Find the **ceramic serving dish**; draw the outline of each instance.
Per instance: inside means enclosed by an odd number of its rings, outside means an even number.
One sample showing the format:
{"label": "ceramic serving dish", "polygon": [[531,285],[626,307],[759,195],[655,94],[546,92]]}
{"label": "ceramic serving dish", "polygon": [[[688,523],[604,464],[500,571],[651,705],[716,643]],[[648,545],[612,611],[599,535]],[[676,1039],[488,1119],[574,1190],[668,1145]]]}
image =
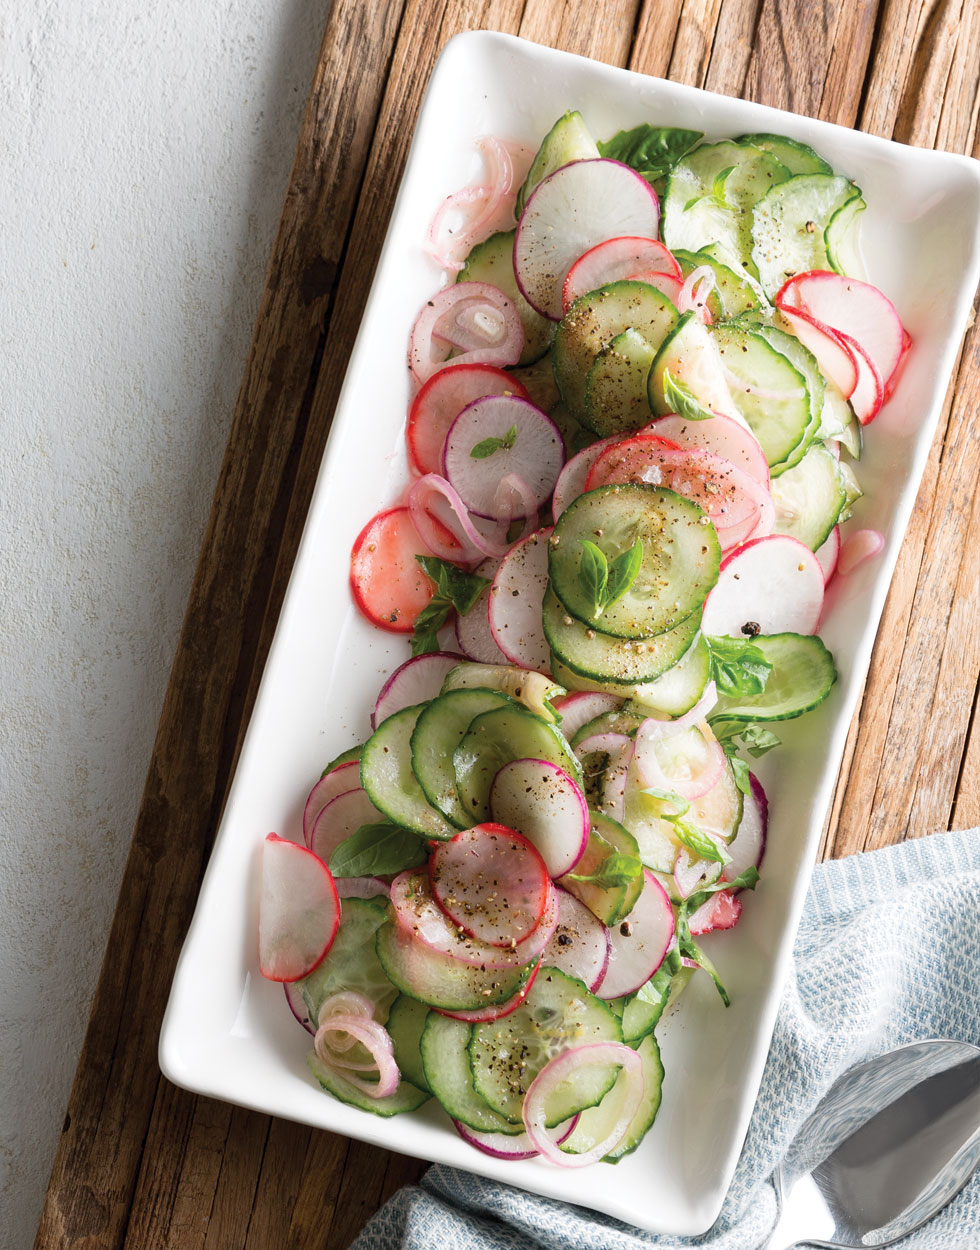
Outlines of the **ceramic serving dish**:
{"label": "ceramic serving dish", "polygon": [[[285,603],[193,921],[180,959],[161,1036],[159,1061],[167,1077],[188,1089],[478,1173],[607,1213],[644,1229],[696,1235],[715,1221],[734,1170],[758,1088],[811,869],[891,577],[980,274],[980,165],[964,157],[919,150],[776,110],[624,71],[503,35],[480,32],[460,35],[446,46],[432,75],[358,339],[351,359]],[[697,978],[659,1029],[666,1075],[661,1113],[639,1150],[618,1165],[565,1171],[544,1163],[497,1161],[465,1145],[434,1101],[416,1113],[384,1121],[321,1094],[303,1061],[310,1042],[286,1008],[281,987],[259,976],[255,946],[261,841],[270,830],[301,841],[302,802],[327,760],[368,735],[368,714],[384,677],[409,655],[406,639],[374,629],[356,611],[347,586],[350,546],[370,514],[397,499],[408,479],[402,432],[410,393],[405,354],[409,331],[422,303],[439,284],[439,271],[420,246],[441,198],[474,179],[479,168],[474,139],[488,133],[537,144],[560,113],[576,107],[598,138],[646,121],[703,130],[709,140],[768,130],[803,140],[860,184],[868,203],[862,236],[870,278],[894,301],[914,342],[898,390],[867,433],[860,477],[866,492],[851,526],[872,525],[887,535],[883,553],[837,585],[821,633],[839,665],[839,681],[828,700],[809,716],[780,728],[785,743],[758,768],[770,797],[771,822],[763,878],[735,931],[705,942],[729,989],[733,1005],[726,1011],[706,977]]]}

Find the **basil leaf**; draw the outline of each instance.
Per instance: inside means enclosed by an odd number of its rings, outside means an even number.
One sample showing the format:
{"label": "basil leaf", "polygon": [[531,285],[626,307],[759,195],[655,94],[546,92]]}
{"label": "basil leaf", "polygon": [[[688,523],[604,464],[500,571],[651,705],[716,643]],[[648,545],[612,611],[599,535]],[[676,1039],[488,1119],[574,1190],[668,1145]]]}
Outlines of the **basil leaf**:
{"label": "basil leaf", "polygon": [[719,172],[714,179],[712,185],[711,198],[722,207],[728,207],[728,203],[725,188],[726,183],[728,178],[734,170],[736,166],[730,166]]}
{"label": "basil leaf", "polygon": [[511,450],[516,442],[517,432],[516,424],[510,427],[503,437],[492,436],[479,442],[471,449],[470,458],[484,459],[489,457],[499,450]]}
{"label": "basil leaf", "polygon": [[702,405],[686,385],[672,376],[669,369],[665,369],[662,382],[664,398],[668,410],[689,420],[697,421],[710,419],[715,415]]}
{"label": "basil leaf", "polygon": [[655,788],[647,788],[642,791],[643,793],[660,800],[669,803],[677,809],[674,813],[663,818],[671,819],[685,815],[690,809],[691,804],[677,792],[672,790],[663,790]]}
{"label": "basil leaf", "polygon": [[730,1007],[730,998],[724,985],[714,965],[689,935],[684,939],[678,939],[678,948],[683,956],[694,961],[711,977],[720,996],[725,1006]]}
{"label": "basil leaf", "polygon": [[775,747],[781,745],[781,738],[765,726],[756,722],[744,726],[740,736],[743,744],[754,758],[759,758]]}
{"label": "basil leaf", "polygon": [[705,902],[712,896],[724,890],[754,889],[759,880],[759,873],[756,867],[750,866],[732,880],[728,881],[720,879],[712,884],[701,887],[685,899],[682,905],[686,917],[691,915]]}
{"label": "basil leaf", "polygon": [[596,544],[588,540],[580,540],[583,549],[583,553],[579,568],[579,580],[584,593],[593,605],[593,615],[600,615],[605,605],[605,598],[608,575],[608,563],[605,555]]}
{"label": "basil leaf", "polygon": [[732,768],[734,780],[737,787],[743,794],[750,795],[752,790],[750,776],[750,771],[746,762],[732,750],[725,752],[728,757]]}
{"label": "basil leaf", "polygon": [[335,877],[373,876],[396,873],[426,862],[426,849],[422,840],[416,835],[396,825],[385,822],[363,825],[338,845],[330,857],[329,868]]}
{"label": "basil leaf", "polygon": [[414,624],[411,645],[412,656],[416,656],[439,651],[438,631],[445,623],[453,606],[448,600],[435,596],[418,615]]}
{"label": "basil leaf", "polygon": [[731,862],[731,856],[711,838],[696,826],[680,817],[665,816],[672,823],[677,837],[684,845],[701,859],[724,864]]}
{"label": "basil leaf", "polygon": [[705,640],[709,650],[712,676],[720,693],[737,696],[763,693],[773,667],[760,648],[747,639],[706,635]]}
{"label": "basil leaf", "polygon": [[607,141],[597,143],[600,156],[618,160],[634,169],[649,181],[666,174],[703,136],[702,132],[670,127],[655,127],[645,123],[627,131],[620,131]]}
{"label": "basil leaf", "polygon": [[608,568],[608,579],[603,608],[607,607],[622,597],[635,583],[642,565],[643,554],[642,543],[638,538],[631,548],[613,559]]}
{"label": "basil leaf", "polygon": [[600,889],[613,888],[631,884],[642,875],[643,865],[637,857],[617,852],[606,857],[591,874],[566,874],[570,879],[594,885]]}
{"label": "basil leaf", "polygon": [[436,557],[419,555],[416,558],[423,570],[436,584],[436,597],[449,600],[451,606],[464,615],[473,607],[482,591],[490,583],[489,579],[470,573],[449,561],[442,560]]}

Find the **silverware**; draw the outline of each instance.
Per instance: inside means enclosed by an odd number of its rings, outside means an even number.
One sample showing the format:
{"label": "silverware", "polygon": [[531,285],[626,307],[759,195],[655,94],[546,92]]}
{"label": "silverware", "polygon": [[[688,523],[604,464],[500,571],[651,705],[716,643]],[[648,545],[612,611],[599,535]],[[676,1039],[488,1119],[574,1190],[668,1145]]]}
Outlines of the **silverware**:
{"label": "silverware", "polygon": [[765,1250],[792,1250],[796,1247],[829,1247],[835,1250],[860,1250],[891,1245],[929,1221],[963,1188],[980,1162],[980,1047],[949,1040],[928,1040],[901,1047],[851,1069],[834,1084],[796,1138],[797,1143],[776,1174],[781,1216]]}

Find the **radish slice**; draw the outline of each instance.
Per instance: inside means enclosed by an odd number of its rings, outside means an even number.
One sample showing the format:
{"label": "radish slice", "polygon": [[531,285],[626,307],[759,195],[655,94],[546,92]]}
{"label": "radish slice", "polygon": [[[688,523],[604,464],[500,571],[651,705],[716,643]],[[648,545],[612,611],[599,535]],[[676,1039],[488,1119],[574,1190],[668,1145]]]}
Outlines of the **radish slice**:
{"label": "radish slice", "polygon": [[879,412],[884,402],[884,388],[881,376],[870,358],[853,338],[842,332],[838,332],[840,339],[852,353],[858,368],[858,379],[854,390],[849,398],[853,411],[862,425],[870,423]]}
{"label": "radish slice", "polygon": [[525,1000],[544,961],[540,957],[528,979],[519,991],[511,998],[499,1004],[490,1004],[484,1007],[454,1011],[443,1008],[431,1008],[440,1014],[469,1023],[483,1023],[503,1018],[515,1011]]}
{"label": "radish slice", "polygon": [[717,892],[706,900],[689,918],[689,928],[693,937],[717,930],[730,929],[737,923],[742,911],[742,901],[728,890]]}
{"label": "radish slice", "polygon": [[514,250],[514,267],[518,284],[529,303],[540,313],[557,321],[563,315],[562,294],[564,280],[573,262],[598,243],[625,235],[637,235],[654,240],[658,237],[659,201],[651,186],[641,176],[627,166],[613,160],[595,159],[572,162],[562,167],[541,181],[528,199],[516,231]]}
{"label": "radish slice", "polygon": [[475,400],[488,395],[510,395],[527,400],[529,396],[524,386],[504,370],[488,364],[459,364],[454,361],[452,367],[443,369],[436,373],[421,387],[411,404],[406,427],[406,437],[411,463],[419,474],[442,473],[443,453],[446,437],[453,422],[462,410]]}
{"label": "radish slice", "polygon": [[449,916],[437,902],[425,870],[410,869],[395,878],[390,887],[390,898],[399,925],[423,946],[464,964],[487,969],[512,970],[523,967],[537,959],[547,944],[558,920],[558,901],[549,881],[541,921],[526,939],[513,946],[492,945],[470,935]]}
{"label": "radish slice", "polygon": [[602,980],[608,966],[610,949],[606,928],[584,904],[567,891],[559,888],[557,892],[559,899],[559,917],[555,931],[542,957],[542,963],[549,967],[555,967],[571,976],[579,978],[592,993]]}
{"label": "radish slice", "polygon": [[530,936],[542,921],[553,890],[545,863],[534,845],[520,834],[502,824],[486,823],[464,831],[437,846],[430,855],[429,874],[433,897],[452,922],[474,938],[491,946],[512,949]]}
{"label": "radish slice", "polygon": [[512,300],[497,287],[481,282],[462,282],[443,289],[432,296],[419,315],[412,329],[409,350],[409,366],[417,380],[422,384],[447,363],[450,352],[457,341],[466,345],[462,354],[453,358],[452,364],[488,363],[501,366],[517,364],[524,346],[524,333],[517,310]]}
{"label": "radish slice", "polygon": [[884,548],[884,536],[874,529],[863,529],[849,535],[842,545],[838,565],[839,572],[845,576],[853,572],[860,564],[878,554]]}
{"label": "radish slice", "polygon": [[553,701],[554,710],[559,714],[561,731],[566,740],[570,741],[577,731],[590,721],[607,712],[618,710],[623,705],[624,699],[618,695],[589,691],[580,691],[561,696]]}
{"label": "radish slice", "polygon": [[836,525],[826,540],[816,551],[815,555],[823,572],[825,587],[828,583],[837,568],[841,548],[840,527]]}
{"label": "radish slice", "polygon": [[853,353],[841,337],[836,332],[790,304],[780,304],[777,296],[777,305],[790,331],[809,349],[816,359],[821,371],[834,383],[846,398],[850,398],[858,382],[858,366]]}
{"label": "radish slice", "polygon": [[339,795],[324,807],[315,821],[311,831],[310,849],[327,865],[331,856],[341,842],[365,825],[383,822],[387,819],[373,804],[364,790],[360,788]]}
{"label": "radish slice", "polygon": [[[400,1073],[394,1058],[392,1041],[386,1030],[377,1021],[353,1015],[327,1015],[319,1024],[314,1041],[314,1048],[319,1059],[327,1067],[338,1073],[353,1086],[369,1097],[381,1098],[390,1096],[398,1088]],[[366,1049],[371,1057],[371,1062],[366,1065],[341,1061],[331,1043],[337,1035],[349,1035]],[[376,1070],[379,1074],[376,1082],[362,1080],[353,1073],[360,1070]]]}
{"label": "radish slice", "polygon": [[[480,663],[500,665],[508,663],[507,657],[501,652],[494,639],[490,628],[488,611],[490,585],[484,588],[469,613],[455,617],[455,631],[458,645],[468,660]],[[475,573],[491,582],[499,566],[499,560],[487,559],[476,568]]]}
{"label": "radish slice", "polygon": [[768,802],[764,789],[756,776],[750,772],[750,793],[743,795],[743,813],[735,837],[727,847],[731,861],[723,866],[721,877],[727,881],[734,880],[749,867],[760,867],[765,852],[768,818]]}
{"label": "radish slice", "polygon": [[494,821],[509,828],[518,830],[538,851],[550,876],[557,877],[571,871],[584,852],[589,837],[589,814],[587,801],[580,787],[565,771],[550,762],[534,759],[518,759],[508,763],[497,772],[490,790],[490,809]]}
{"label": "radish slice", "polygon": [[586,490],[585,484],[588,473],[605,448],[617,442],[617,438],[608,438],[588,446],[567,461],[559,476],[554,489],[552,503],[552,514],[555,521],[573,500]]}
{"label": "radish slice", "polygon": [[351,877],[349,878],[336,878],[335,882],[338,895],[341,899],[346,898],[360,898],[367,899],[379,897],[389,897],[389,885],[378,877]]}
{"label": "radish slice", "polygon": [[777,534],[750,541],[722,561],[718,581],[705,600],[701,629],[708,635],[746,636],[787,632],[811,634],[815,631],[823,604],[824,584],[823,572],[813,552],[795,538]]}
{"label": "radish slice", "polygon": [[359,761],[353,760],[338,766],[319,779],[311,791],[304,809],[303,820],[304,841],[310,847],[313,828],[317,818],[327,805],[339,795],[360,789],[360,768]]}
{"label": "radish slice", "polygon": [[529,506],[520,512],[512,508],[507,511],[506,519],[535,512],[550,498],[564,461],[564,445],[558,428],[541,410],[526,400],[511,396],[490,396],[478,399],[464,409],[450,427],[443,453],[443,472],[470,510],[480,516],[500,520],[498,487],[503,475],[518,472],[530,488]]}
{"label": "radish slice", "polygon": [[548,583],[548,540],[553,528],[545,528],[514,544],[503,558],[490,587],[488,605],[488,623],[495,643],[509,662],[525,669],[548,672],[550,663],[550,650],[542,627],[542,603]]}
{"label": "radish slice", "polygon": [[625,734],[611,733],[600,733],[584,738],[574,749],[579,759],[583,759],[590,754],[599,752],[609,755],[609,761],[604,770],[602,785],[602,798],[599,806],[602,812],[622,823],[625,817],[625,797],[627,776],[634,753],[634,741]]}
{"label": "radish slice", "polygon": [[311,1035],[315,1035],[316,1030],[311,1021],[304,997],[297,982],[283,982],[286,1000],[293,1015],[303,1028]]}
{"label": "radish slice", "polygon": [[[644,1080],[640,1055],[625,1044],[614,1042],[599,1042],[564,1050],[545,1065],[529,1085],[522,1107],[522,1115],[528,1137],[543,1157],[562,1167],[584,1167],[596,1162],[618,1145],[628,1129],[644,1091]],[[575,1154],[564,1153],[558,1146],[558,1130],[547,1130],[547,1108],[550,1097],[572,1075],[583,1067],[594,1065],[622,1067],[621,1103],[623,1108],[606,1137],[586,1152]]]}
{"label": "radish slice", "polygon": [[705,720],[679,729],[670,722],[646,719],[637,730],[634,748],[637,775],[645,788],[676,792],[689,801],[703,797],[716,785],[722,774],[725,762],[724,751]]}
{"label": "radish slice", "polygon": [[[536,1157],[539,1152],[535,1149],[526,1133],[511,1135],[475,1130],[454,1119],[453,1124],[463,1139],[492,1158],[518,1161]],[[580,1116],[576,1115],[559,1126],[555,1140],[558,1145],[564,1142],[571,1134],[578,1122]]]}
{"label": "radish slice", "polygon": [[747,426],[723,414],[716,414],[712,418],[694,422],[678,415],[670,414],[656,420],[642,430],[640,434],[652,434],[666,439],[685,449],[699,448],[722,457],[736,465],[768,491],[770,483],[769,467],[764,453],[756,437]]}
{"label": "radish slice", "polygon": [[562,308],[565,313],[577,298],[600,287],[617,281],[630,279],[648,281],[655,275],[671,277],[680,289],[683,271],[669,250],[655,238],[629,236],[607,239],[578,258],[568,271],[562,287]]}
{"label": "radish slice", "polygon": [[608,967],[595,992],[601,998],[610,1000],[635,991],[651,977],[661,965],[674,935],[674,921],[672,908],[665,890],[650,870],[644,868],[644,888],[629,916],[619,924],[609,928],[610,954]]}
{"label": "radish slice", "polygon": [[509,548],[505,525],[478,527],[458,494],[447,480],[436,474],[427,474],[416,481],[410,490],[408,500],[412,521],[427,551],[443,559],[475,563],[488,556],[500,558]]}
{"label": "radish slice", "polygon": [[263,849],[258,935],[260,972],[269,979],[284,982],[299,980],[317,967],[331,946],[340,921],[340,905],[333,879],[325,863],[308,849],[269,833]]}
{"label": "radish slice", "polygon": [[423,541],[409,508],[401,507],[377,514],[362,530],[352,547],[350,579],[353,595],[360,610],[376,625],[391,632],[411,633],[419,613],[429,602],[435,588],[418,563],[416,556],[430,554],[434,542],[439,545],[442,558],[456,561],[466,558],[463,548],[450,531],[430,516],[425,519],[430,533],[427,541]]}
{"label": "radish slice", "polygon": [[446,675],[450,670],[465,659],[463,655],[450,652],[434,652],[411,658],[396,669],[385,682],[380,692],[371,717],[372,728],[376,728],[384,720],[404,708],[432,700],[439,694]]}

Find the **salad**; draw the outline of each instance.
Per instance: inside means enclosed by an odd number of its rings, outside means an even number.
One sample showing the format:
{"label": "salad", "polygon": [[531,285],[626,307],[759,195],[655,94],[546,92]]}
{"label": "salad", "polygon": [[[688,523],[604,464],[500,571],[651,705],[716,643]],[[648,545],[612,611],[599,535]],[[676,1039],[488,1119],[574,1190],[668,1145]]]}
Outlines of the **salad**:
{"label": "salad", "polygon": [[270,834],[264,849],[259,931],[260,964],[314,1040],[308,1063],[320,1086],[339,1100],[386,1117],[437,1100],[467,1142],[496,1157],[582,1166],[633,1152],[656,1119],[664,1076],[655,1029],[693,974],[710,976],[726,1006],[729,994],[698,938],[734,927],[760,875],[768,826],[768,800],[748,762],[779,745],[778,722],[802,715],[828,697],[837,674],[818,632],[826,585],[880,550],[884,539],[870,529],[840,537],[856,497],[863,431],[894,389],[910,340],[893,305],[863,275],[857,233],[865,203],[857,186],[802,143],[766,133],[709,143],[697,132],[644,125],[597,143],[577,111],[560,117],[535,153],[497,139],[481,140],[487,178],[452,195],[436,211],[425,245],[451,280],[428,298],[412,329],[407,358],[415,389],[405,425],[411,487],[365,525],[351,551],[351,586],[357,606],[377,627],[411,637],[411,653],[380,689],[366,740],[329,763],[305,803],[302,845]]}

